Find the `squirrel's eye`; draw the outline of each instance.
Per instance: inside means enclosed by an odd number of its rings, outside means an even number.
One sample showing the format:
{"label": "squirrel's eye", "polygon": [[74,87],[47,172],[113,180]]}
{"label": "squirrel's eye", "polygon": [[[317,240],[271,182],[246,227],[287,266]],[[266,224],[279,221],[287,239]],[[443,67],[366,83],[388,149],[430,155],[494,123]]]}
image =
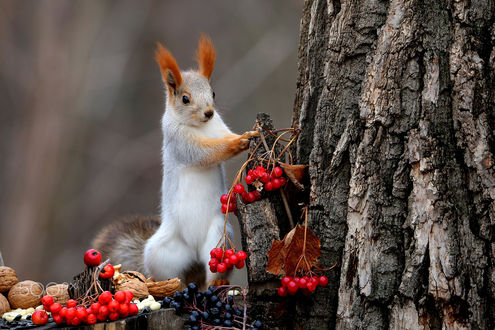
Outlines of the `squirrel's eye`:
{"label": "squirrel's eye", "polygon": [[183,103],[186,104],[190,103],[190,101],[187,95],[183,95],[182,100]]}
{"label": "squirrel's eye", "polygon": [[213,94],[213,98],[215,98],[215,92],[213,92],[212,96]]}

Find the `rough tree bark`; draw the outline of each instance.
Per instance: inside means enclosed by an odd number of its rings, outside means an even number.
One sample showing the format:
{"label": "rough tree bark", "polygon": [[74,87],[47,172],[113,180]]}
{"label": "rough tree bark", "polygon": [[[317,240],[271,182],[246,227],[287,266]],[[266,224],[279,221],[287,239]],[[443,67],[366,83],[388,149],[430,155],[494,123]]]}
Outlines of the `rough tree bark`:
{"label": "rough tree bark", "polygon": [[[495,4],[493,0],[417,1],[380,1],[374,0],[354,1],[306,0],[301,25],[298,80],[293,123],[302,130],[295,151],[297,162],[309,164],[310,188],[309,225],[322,241],[322,265],[339,264],[327,273],[331,283],[303,302],[293,302],[292,314],[277,324],[282,327],[358,329],[493,329],[495,325],[495,274],[493,262],[495,251],[495,175],[493,167],[494,137]],[[280,302],[267,287],[262,295],[275,305]],[[269,319],[276,311],[266,309],[263,314],[273,326],[277,322]]]}

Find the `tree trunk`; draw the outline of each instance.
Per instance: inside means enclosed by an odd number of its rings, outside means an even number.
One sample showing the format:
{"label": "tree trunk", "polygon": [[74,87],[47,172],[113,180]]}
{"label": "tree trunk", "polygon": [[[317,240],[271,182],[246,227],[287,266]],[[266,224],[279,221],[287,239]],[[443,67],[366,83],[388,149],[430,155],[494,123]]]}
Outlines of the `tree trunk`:
{"label": "tree trunk", "polygon": [[[298,80],[293,123],[302,130],[295,151],[297,163],[309,165],[310,187],[309,227],[321,238],[323,266],[338,265],[326,273],[330,281],[326,288],[318,288],[309,300],[292,301],[294,313],[277,324],[281,327],[312,329],[325,328],[354,329],[461,329],[493,329],[495,325],[495,274],[492,260],[495,253],[495,175],[493,167],[494,135],[495,4],[493,0],[419,1],[348,1],[306,0],[301,25]],[[283,303],[271,292],[262,294],[273,302]],[[275,311],[265,310],[266,321],[274,323],[269,318]]]}

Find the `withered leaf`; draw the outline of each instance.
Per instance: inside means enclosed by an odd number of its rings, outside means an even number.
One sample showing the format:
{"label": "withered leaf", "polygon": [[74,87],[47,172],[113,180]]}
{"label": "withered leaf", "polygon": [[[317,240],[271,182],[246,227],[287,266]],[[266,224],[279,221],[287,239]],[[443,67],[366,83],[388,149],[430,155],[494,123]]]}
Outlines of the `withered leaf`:
{"label": "withered leaf", "polygon": [[270,274],[278,275],[282,273],[282,269],[285,262],[286,250],[284,247],[284,241],[273,240],[271,248],[268,254],[268,263],[266,269]]}
{"label": "withered leaf", "polygon": [[283,274],[284,272],[288,275],[292,276],[296,270],[296,267],[309,271],[308,266],[309,268],[318,265],[317,258],[321,255],[320,246],[320,241],[308,227],[306,237],[306,242],[305,257],[308,264],[303,260],[299,261],[303,253],[304,243],[304,226],[298,225],[288,233],[281,241],[275,240],[272,242],[272,246],[268,254],[268,260],[267,271],[272,274],[277,275]]}
{"label": "withered leaf", "polygon": [[285,171],[284,172],[291,181],[298,189],[303,190],[304,190],[303,180],[306,174],[306,169],[309,165],[294,165],[283,163],[279,163],[281,168]]}
{"label": "withered leaf", "polygon": [[301,258],[304,246],[304,234],[305,230],[304,226],[298,225],[296,227],[296,231],[288,248],[284,269],[287,275],[294,275],[297,267],[306,271],[309,271],[311,267],[316,266],[318,257],[321,255],[320,246],[320,239],[307,227],[306,240],[306,248],[304,253],[307,263]]}

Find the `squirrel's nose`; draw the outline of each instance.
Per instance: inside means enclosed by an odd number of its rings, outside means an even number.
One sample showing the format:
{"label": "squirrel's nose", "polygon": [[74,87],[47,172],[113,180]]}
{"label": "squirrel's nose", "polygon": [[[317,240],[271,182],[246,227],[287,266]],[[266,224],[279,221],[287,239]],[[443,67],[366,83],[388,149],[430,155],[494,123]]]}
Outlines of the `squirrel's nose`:
{"label": "squirrel's nose", "polygon": [[212,110],[209,110],[204,113],[204,114],[206,118],[211,119],[213,117],[214,113]]}

